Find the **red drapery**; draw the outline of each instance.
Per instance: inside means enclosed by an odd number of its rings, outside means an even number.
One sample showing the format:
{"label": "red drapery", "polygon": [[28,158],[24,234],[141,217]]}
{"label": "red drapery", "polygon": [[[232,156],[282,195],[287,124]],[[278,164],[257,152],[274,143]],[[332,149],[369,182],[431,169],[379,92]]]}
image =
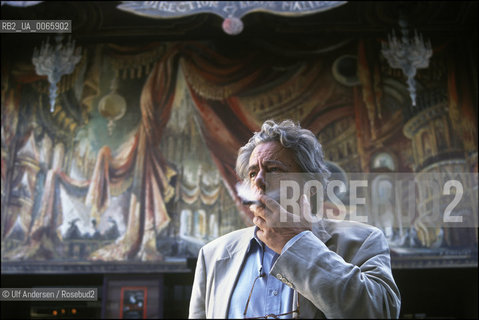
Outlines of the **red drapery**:
{"label": "red drapery", "polygon": [[[310,59],[295,67],[294,72],[288,70],[280,72],[276,71],[274,67],[278,60],[260,52],[252,53],[243,58],[233,59],[219,54],[202,45],[198,45],[194,50],[182,50],[182,70],[186,77],[191,94],[202,120],[201,130],[214,161],[226,184],[231,195],[236,201],[243,214],[243,219],[246,224],[251,224],[251,212],[239,204],[235,189],[238,178],[235,173],[235,166],[238,149],[246,143],[255,131],[259,131],[261,122],[242,102],[242,97],[248,96],[249,101],[254,100],[257,95],[261,103],[261,107],[275,112],[274,104],[285,108],[302,110],[302,106],[311,103],[303,114],[297,115],[297,120],[301,121],[303,126],[317,133],[326,122],[318,123],[318,116],[325,113],[321,111],[339,105],[343,109],[342,116],[353,114],[352,102],[345,98],[352,95],[338,94],[338,87],[328,73],[323,70],[320,59]],[[296,88],[295,92],[286,92],[276,89],[284,84],[296,83],[305,84]],[[254,90],[261,86],[271,91],[271,95],[280,96],[274,101],[270,101],[263,91]],[[271,87],[270,83],[279,77],[282,81]],[[201,55],[196,53],[201,50]]]}
{"label": "red drapery", "polygon": [[[317,121],[319,116],[324,116],[331,121],[335,119],[323,111],[340,105],[345,114],[352,114],[352,103],[346,99],[347,94],[337,94],[341,89],[322,66],[319,58],[307,59],[300,64],[259,52],[250,51],[247,55],[235,58],[220,54],[202,44],[174,44],[166,49],[161,59],[156,63],[143,88],[140,100],[142,120],[137,132],[113,155],[107,146],[99,151],[94,172],[89,181],[75,181],[57,170],[51,170],[47,174],[41,212],[32,230],[33,234],[45,226],[56,230],[60,220],[54,212],[56,176],[60,176],[62,181],[85,189],[88,184],[86,203],[92,205],[92,217],[98,219],[107,207],[112,188],[121,188],[127,179],[132,179],[126,234],[115,243],[99,249],[89,257],[93,260],[161,260],[161,254],[156,249],[156,236],[171,221],[164,204],[173,196],[174,190],[168,181],[177,173],[167,164],[158,147],[163,131],[170,117],[175,90],[179,61],[188,84],[190,93],[202,121],[200,129],[217,167],[231,195],[237,200],[235,186],[238,181],[234,170],[238,149],[246,143],[254,131],[258,131],[263,120],[254,113],[247,101],[257,101],[259,110],[263,113],[285,111],[299,109],[296,119],[316,134],[325,123]],[[244,223],[251,224],[249,210],[239,205],[243,213]],[[277,69],[278,63],[286,67]],[[293,91],[290,84],[296,84]]]}
{"label": "red drapery", "polygon": [[12,259],[45,258],[55,258],[54,245],[56,229],[62,222],[62,214],[55,209],[57,184],[60,182],[87,192],[86,203],[92,206],[91,217],[98,220],[108,206],[112,188],[120,188],[127,180],[132,179],[126,234],[116,242],[91,253],[90,260],[126,260],[130,259],[149,260],[161,260],[161,255],[156,249],[156,236],[168,223],[170,219],[164,204],[173,196],[174,190],[169,181],[176,173],[163,158],[158,148],[163,130],[170,116],[176,81],[176,48],[172,47],[156,64],[149,76],[143,89],[140,100],[142,120],[136,134],[123,144],[114,157],[109,147],[104,146],[98,153],[94,171],[90,180],[78,181],[68,176],[59,168],[53,168],[46,173],[43,196],[41,200],[42,206],[30,232],[31,242],[25,247],[20,248],[11,254]]}
{"label": "red drapery", "polygon": [[[135,139],[137,146],[124,156],[130,159],[134,156],[136,161],[128,161],[127,163],[134,165],[133,182],[131,193],[126,234],[115,243],[99,249],[90,256],[92,260],[122,260],[126,259],[157,260],[162,258],[161,254],[156,250],[156,236],[168,223],[170,219],[164,204],[173,196],[174,190],[169,181],[176,173],[163,158],[158,147],[163,131],[170,117],[176,82],[177,68],[176,70],[177,48],[172,46],[157,63],[148,78],[142,91],[140,100],[142,120]],[[127,169],[125,165],[120,167],[123,171]],[[117,175],[119,170],[114,170]],[[101,165],[97,166],[101,171]]]}

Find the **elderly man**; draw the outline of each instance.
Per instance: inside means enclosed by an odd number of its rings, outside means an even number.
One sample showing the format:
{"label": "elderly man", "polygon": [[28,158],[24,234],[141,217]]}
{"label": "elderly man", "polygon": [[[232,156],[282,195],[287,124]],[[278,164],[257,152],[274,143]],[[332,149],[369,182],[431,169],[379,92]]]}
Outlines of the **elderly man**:
{"label": "elderly man", "polygon": [[329,174],[323,159],[322,147],[312,132],[288,120],[278,124],[269,119],[239,152],[236,167],[237,175],[249,184],[257,195],[258,201],[249,207],[254,215],[254,226],[229,233],[205,245],[199,253],[189,310],[189,318],[399,318],[400,294],[392,276],[388,243],[380,229],[357,222],[322,219],[314,219],[307,195],[301,195],[299,202],[300,213],[288,212],[268,190],[278,190],[281,179],[269,178],[277,174],[312,173],[319,175],[324,184]]}

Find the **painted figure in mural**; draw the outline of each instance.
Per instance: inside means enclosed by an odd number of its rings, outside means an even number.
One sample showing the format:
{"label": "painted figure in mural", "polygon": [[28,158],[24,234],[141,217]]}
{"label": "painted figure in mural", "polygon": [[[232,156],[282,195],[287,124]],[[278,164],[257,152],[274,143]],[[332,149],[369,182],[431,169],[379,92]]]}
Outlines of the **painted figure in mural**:
{"label": "painted figure in mural", "polygon": [[205,245],[199,252],[189,311],[189,318],[248,318],[253,317],[274,318],[278,317],[323,318],[398,318],[400,308],[400,294],[391,273],[389,248],[384,234],[377,228],[356,222],[324,219],[312,215],[310,195],[304,194],[299,196],[295,206],[281,207],[282,202],[275,192],[290,173],[299,173],[303,176],[315,175],[324,186],[329,175],[324,162],[322,148],[313,133],[288,120],[278,124],[269,120],[262,127],[239,151],[236,167],[237,174],[257,195],[257,201],[249,207],[254,215],[254,226],[229,233]]}

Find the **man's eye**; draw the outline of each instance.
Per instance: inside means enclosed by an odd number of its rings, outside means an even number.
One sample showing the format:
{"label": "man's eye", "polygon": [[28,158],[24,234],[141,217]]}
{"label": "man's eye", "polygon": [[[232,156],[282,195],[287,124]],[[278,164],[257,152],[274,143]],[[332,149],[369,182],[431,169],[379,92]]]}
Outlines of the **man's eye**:
{"label": "man's eye", "polygon": [[269,167],[269,172],[276,172],[280,171],[280,168],[276,167],[271,167],[270,169]]}
{"label": "man's eye", "polygon": [[250,180],[251,179],[255,177],[256,176],[256,172],[250,172],[249,175]]}

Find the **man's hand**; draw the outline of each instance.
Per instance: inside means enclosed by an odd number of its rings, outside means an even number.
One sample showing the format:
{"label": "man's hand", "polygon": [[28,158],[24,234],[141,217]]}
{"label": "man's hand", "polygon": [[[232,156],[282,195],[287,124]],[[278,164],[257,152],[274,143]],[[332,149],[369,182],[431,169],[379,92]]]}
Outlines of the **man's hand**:
{"label": "man's hand", "polygon": [[300,201],[300,214],[296,215],[285,210],[277,201],[266,195],[261,195],[260,200],[265,206],[257,205],[253,205],[249,208],[254,214],[253,222],[259,229],[256,233],[259,239],[265,243],[270,248],[280,255],[285,244],[296,235],[305,230],[311,230],[314,218],[311,213],[311,207],[306,195],[302,195]]}

